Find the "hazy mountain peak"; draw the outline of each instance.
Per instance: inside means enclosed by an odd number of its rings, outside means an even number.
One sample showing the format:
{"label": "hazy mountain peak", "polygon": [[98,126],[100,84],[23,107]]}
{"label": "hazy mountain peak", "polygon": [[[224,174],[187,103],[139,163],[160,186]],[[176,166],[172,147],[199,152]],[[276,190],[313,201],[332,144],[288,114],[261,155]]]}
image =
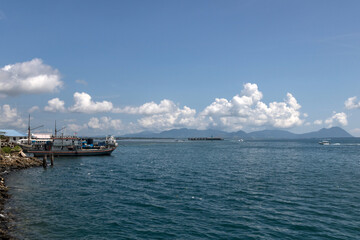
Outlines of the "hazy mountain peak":
{"label": "hazy mountain peak", "polygon": [[316,138],[331,138],[354,137],[340,127],[332,127],[330,128],[323,128],[317,131],[301,134],[297,134],[284,130],[277,129],[271,130],[264,130],[247,133],[243,131],[231,132],[227,132],[219,130],[212,129],[202,130],[190,129],[186,128],[174,129],[169,130],[158,133],[148,132],[140,132],[142,133],[124,135],[123,137],[162,138],[178,138],[201,137],[219,137],[231,139],[234,138],[257,139],[293,139]]}

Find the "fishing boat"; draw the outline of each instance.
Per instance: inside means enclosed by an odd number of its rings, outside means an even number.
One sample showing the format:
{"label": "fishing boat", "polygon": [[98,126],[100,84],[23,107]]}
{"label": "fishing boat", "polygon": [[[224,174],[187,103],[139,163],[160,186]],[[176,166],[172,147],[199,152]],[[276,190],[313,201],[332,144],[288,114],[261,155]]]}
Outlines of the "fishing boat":
{"label": "fishing boat", "polygon": [[30,144],[20,145],[25,153],[34,155],[36,157],[40,157],[45,155],[64,156],[88,156],[105,155],[109,155],[117,148],[118,144],[113,136],[106,137],[105,141],[94,142],[91,138],[86,139],[82,139],[78,137],[74,136],[65,136],[55,137],[55,136],[50,139],[38,141],[33,139]]}
{"label": "fishing boat", "polygon": [[30,126],[30,116],[29,114],[28,134],[28,138],[22,140],[18,143],[22,148],[25,153],[37,157],[48,155],[59,156],[88,156],[105,155],[109,155],[117,148],[118,144],[113,136],[107,136],[105,141],[94,142],[94,139],[91,138],[83,139],[76,136],[63,136],[65,135],[58,136],[58,132],[66,128],[57,129],[55,120],[55,133],[52,137],[50,134],[47,138],[32,138],[31,130],[36,129],[40,127],[32,128]]}

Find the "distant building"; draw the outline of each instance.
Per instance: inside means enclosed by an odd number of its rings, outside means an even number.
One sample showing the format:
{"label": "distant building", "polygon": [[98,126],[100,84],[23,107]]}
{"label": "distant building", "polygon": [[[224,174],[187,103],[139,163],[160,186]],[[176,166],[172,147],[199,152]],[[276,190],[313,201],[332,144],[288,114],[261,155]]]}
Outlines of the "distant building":
{"label": "distant building", "polygon": [[1,136],[2,136],[6,133],[1,131],[0,132],[0,150],[2,146],[2,141]]}
{"label": "distant building", "polygon": [[0,149],[2,145],[1,142],[1,136],[4,136],[5,132],[1,131],[0,132]]}
{"label": "distant building", "polygon": [[4,135],[4,136],[8,137],[10,142],[17,142],[18,140],[27,138],[27,135],[25,134],[23,134],[15,130],[9,129],[0,129],[0,135]]}

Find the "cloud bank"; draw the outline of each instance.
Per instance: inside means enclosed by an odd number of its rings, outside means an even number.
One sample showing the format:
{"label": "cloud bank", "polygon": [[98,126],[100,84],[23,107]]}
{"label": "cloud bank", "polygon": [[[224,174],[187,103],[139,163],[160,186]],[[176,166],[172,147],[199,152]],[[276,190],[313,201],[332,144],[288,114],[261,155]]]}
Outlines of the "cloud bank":
{"label": "cloud bank", "polygon": [[[54,98],[48,101],[48,105],[43,110],[53,112],[72,112],[89,114],[93,115],[87,123],[79,124],[72,123],[68,125],[68,129],[76,131],[85,130],[106,130],[126,133],[131,132],[137,132],[145,130],[158,131],[162,131],[177,128],[181,128],[206,129],[210,128],[228,131],[235,131],[246,128],[258,129],[261,128],[281,128],[286,129],[302,125],[320,125],[325,124],[329,126],[338,125],[346,126],[348,123],[346,114],[342,112],[338,113],[334,111],[333,115],[325,120],[316,120],[312,123],[304,121],[309,115],[300,112],[301,106],[296,99],[291,93],[287,93],[283,101],[275,101],[268,103],[262,102],[263,94],[258,88],[257,84],[249,83],[245,83],[241,92],[230,99],[222,98],[217,98],[200,112],[187,106],[181,106],[168,99],[163,99],[158,103],[151,101],[138,106],[126,106],[122,108],[114,107],[112,102],[106,101],[93,101],[91,96],[87,93],[83,92],[75,92],[73,96],[74,98],[74,104],[66,109],[64,101],[58,98]],[[124,122],[119,119],[114,119],[108,116],[103,116],[99,117],[94,114],[115,114],[133,115],[129,121]],[[348,106],[356,106],[356,98],[349,98],[348,102]]]}
{"label": "cloud bank", "polygon": [[158,104],[153,102],[146,103],[138,107],[132,107],[128,106],[122,109],[118,108],[113,110],[114,113],[133,114],[142,115],[144,116],[136,121],[140,128],[146,129],[157,130],[167,130],[172,128],[181,127],[198,127],[199,123],[196,118],[196,110],[190,108],[186,106],[181,108],[171,100],[165,99]]}
{"label": "cloud bank", "polygon": [[268,105],[261,101],[263,97],[256,84],[246,83],[240,94],[235,96],[230,100],[223,98],[218,98],[197,115],[197,111],[186,106],[181,108],[170,100],[164,99],[158,104],[154,102],[149,102],[137,107],[114,108],[112,111],[116,113],[144,115],[137,122],[141,128],[161,131],[173,128],[185,127],[201,129],[205,129],[210,127],[232,131],[241,129],[245,127],[252,126],[258,127],[263,126],[267,126],[279,128],[289,128],[303,124],[304,120],[301,119],[300,106],[295,98],[292,94],[288,93],[284,102],[272,102]]}
{"label": "cloud bank", "polygon": [[230,100],[222,98],[216,98],[215,101],[201,112],[200,115],[208,119],[210,126],[218,126],[230,130],[237,130],[241,129],[245,126],[267,126],[279,128],[289,128],[300,125],[305,121],[299,117],[301,117],[300,109],[301,107],[295,98],[291,93],[287,93],[286,99],[282,102],[272,102],[268,105],[261,101],[263,94],[258,90],[258,86],[256,84],[246,83],[240,95],[236,95]]}
{"label": "cloud bank", "polygon": [[[300,113],[300,105],[291,93],[287,93],[286,98],[281,102],[272,102],[268,104],[262,102],[263,94],[259,90],[257,84],[246,83],[242,89],[241,93],[228,100],[224,98],[218,98],[203,110],[199,113],[194,109],[187,106],[180,107],[171,100],[165,99],[159,103],[151,102],[145,103],[140,106],[128,106],[121,108],[115,108],[111,102],[107,101],[93,101],[91,96],[87,93],[83,92],[78,92],[74,93],[74,105],[68,108],[69,112],[74,112],[90,114],[105,113],[114,113],[130,115],[140,115],[140,117],[133,122],[125,125],[120,119],[115,120],[108,117],[92,117],[88,123],[84,125],[73,125],[74,128],[104,129],[123,130],[127,128],[142,130],[160,131],[183,127],[199,129],[213,128],[230,131],[240,130],[246,127],[260,127],[289,128],[301,125],[305,122],[300,116],[306,117],[308,115]],[[57,98],[48,101],[48,106],[45,107],[45,111],[56,112],[65,110],[64,102]],[[337,121],[343,123],[341,116],[333,117],[333,122]]]}
{"label": "cloud bank", "polygon": [[11,65],[7,65],[0,69],[0,96],[5,97],[10,96],[14,96],[24,94],[29,94],[50,93],[56,91],[62,87],[64,83],[59,79],[61,79],[59,71],[55,69],[50,66],[43,63],[41,59],[36,58],[32,60],[27,62],[17,63]]}

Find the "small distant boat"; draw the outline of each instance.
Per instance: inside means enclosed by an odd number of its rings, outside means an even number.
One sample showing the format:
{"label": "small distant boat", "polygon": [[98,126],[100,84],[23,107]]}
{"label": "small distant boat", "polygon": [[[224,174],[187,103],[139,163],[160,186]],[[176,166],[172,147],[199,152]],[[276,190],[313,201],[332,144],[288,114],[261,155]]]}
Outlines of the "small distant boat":
{"label": "small distant boat", "polygon": [[213,141],[220,140],[224,140],[223,138],[217,137],[196,137],[192,138],[188,138],[189,141]]}
{"label": "small distant boat", "polygon": [[330,145],[330,142],[327,140],[322,140],[324,141],[320,141],[319,144],[322,145]]}

